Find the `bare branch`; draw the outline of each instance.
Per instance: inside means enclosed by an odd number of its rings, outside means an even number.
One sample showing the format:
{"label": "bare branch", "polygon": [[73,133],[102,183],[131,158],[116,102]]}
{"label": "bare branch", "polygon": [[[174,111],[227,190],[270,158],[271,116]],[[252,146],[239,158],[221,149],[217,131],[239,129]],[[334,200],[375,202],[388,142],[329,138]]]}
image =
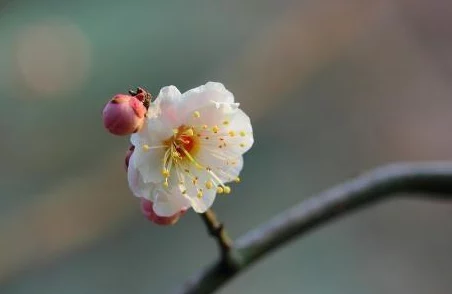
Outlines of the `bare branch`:
{"label": "bare branch", "polygon": [[301,237],[312,229],[324,224],[337,217],[345,215],[355,210],[375,203],[397,193],[415,193],[415,196],[420,196],[431,199],[452,199],[452,162],[426,162],[422,163],[405,163],[393,164],[378,168],[354,179],[339,185],[302,202],[272,219],[266,223],[239,238],[229,252],[225,262],[224,258],[188,281],[178,293],[203,293],[212,293],[228,281],[234,276],[265,255],[296,237]]}
{"label": "bare branch", "polygon": [[208,209],[205,213],[201,214],[201,217],[205,224],[207,228],[210,235],[216,239],[222,256],[227,256],[232,247],[232,241],[224,228],[223,224],[220,223],[212,209]]}

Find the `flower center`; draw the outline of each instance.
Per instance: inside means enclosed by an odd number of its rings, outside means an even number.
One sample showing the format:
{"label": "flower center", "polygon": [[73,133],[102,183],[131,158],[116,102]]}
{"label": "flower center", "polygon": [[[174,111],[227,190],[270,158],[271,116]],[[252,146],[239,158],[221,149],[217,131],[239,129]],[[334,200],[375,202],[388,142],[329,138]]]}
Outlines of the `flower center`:
{"label": "flower center", "polygon": [[[215,189],[217,193],[222,193],[229,194],[232,189],[224,184],[224,179],[238,183],[240,178],[229,173],[228,170],[237,164],[237,158],[232,157],[222,150],[230,146],[237,145],[241,147],[245,147],[244,143],[236,140],[246,136],[245,131],[239,131],[229,129],[229,120],[224,120],[220,128],[218,125],[209,126],[205,124],[200,125],[190,126],[182,125],[173,130],[173,135],[167,139],[163,141],[161,146],[156,146],[156,148],[166,148],[163,160],[162,174],[164,178],[163,186],[169,188],[170,184],[178,187],[183,195],[187,195],[187,184],[191,190],[196,189],[196,197],[202,198],[205,190]],[[202,147],[210,153],[212,158],[214,158],[214,162],[199,162],[196,156]],[[195,118],[200,118],[200,113],[196,110],[193,114]],[[176,176],[171,177],[172,174]]]}
{"label": "flower center", "polygon": [[178,167],[180,167],[182,163],[191,163],[198,167],[199,165],[194,158],[194,156],[199,150],[199,138],[195,134],[193,128],[188,126],[183,125],[178,128],[173,130],[173,136],[163,141],[163,145],[167,148],[163,160],[163,166],[162,173],[165,179],[163,185],[168,188],[169,184],[168,181],[170,176],[171,170],[174,167],[179,178],[179,182],[183,184],[183,179],[179,176],[178,171]]}
{"label": "flower center", "polygon": [[168,139],[163,142],[163,144],[168,147],[168,151],[171,151],[171,157],[175,160],[182,160],[188,157],[192,156],[199,150],[199,146],[197,138],[194,133],[193,128],[183,125],[178,128],[173,130],[174,135]]}

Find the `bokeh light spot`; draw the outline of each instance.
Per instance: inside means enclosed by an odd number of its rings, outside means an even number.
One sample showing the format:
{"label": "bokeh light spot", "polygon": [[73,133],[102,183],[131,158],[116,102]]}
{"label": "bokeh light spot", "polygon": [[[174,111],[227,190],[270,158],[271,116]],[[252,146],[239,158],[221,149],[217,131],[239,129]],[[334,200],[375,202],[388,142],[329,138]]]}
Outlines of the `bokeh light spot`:
{"label": "bokeh light spot", "polygon": [[22,28],[17,34],[15,52],[16,67],[19,74],[19,84],[25,86],[30,90],[40,96],[45,97],[55,97],[57,94],[80,87],[85,80],[88,74],[90,65],[90,45],[89,41],[81,30],[74,24],[66,20],[50,20],[36,24],[31,24]]}

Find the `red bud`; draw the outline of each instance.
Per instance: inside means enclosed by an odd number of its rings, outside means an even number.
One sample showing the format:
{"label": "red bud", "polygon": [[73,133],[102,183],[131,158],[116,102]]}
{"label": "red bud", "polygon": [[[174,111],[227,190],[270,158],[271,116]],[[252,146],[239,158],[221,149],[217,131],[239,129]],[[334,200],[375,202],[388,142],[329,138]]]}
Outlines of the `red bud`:
{"label": "red bud", "polygon": [[129,135],[139,130],[143,124],[145,115],[147,110],[143,103],[136,98],[129,95],[122,94],[118,94],[111,99],[106,105],[103,111],[103,120],[105,128],[109,130],[109,132],[115,135]]}
{"label": "red bud", "polygon": [[186,211],[187,210],[182,210],[179,212],[171,216],[167,217],[158,216],[154,211],[153,208],[153,203],[145,198],[141,198],[141,209],[143,214],[151,221],[159,225],[174,225],[179,219]]}

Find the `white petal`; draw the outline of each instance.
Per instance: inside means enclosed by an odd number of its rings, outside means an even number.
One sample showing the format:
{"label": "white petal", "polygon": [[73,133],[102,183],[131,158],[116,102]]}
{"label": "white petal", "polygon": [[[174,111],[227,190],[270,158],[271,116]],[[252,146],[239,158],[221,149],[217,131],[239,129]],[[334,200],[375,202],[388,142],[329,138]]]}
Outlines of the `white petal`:
{"label": "white petal", "polygon": [[200,125],[204,124],[210,127],[216,125],[222,128],[222,123],[226,120],[230,121],[238,110],[239,103],[227,103],[211,102],[206,104],[199,108],[194,109],[199,113],[199,119],[193,115],[194,111],[191,114],[187,119],[186,123],[190,125]]}
{"label": "white petal", "polygon": [[227,183],[233,181],[238,177],[240,173],[243,168],[243,157],[241,156],[225,167],[219,169],[221,170],[217,172],[217,174],[221,180],[225,183]]}
{"label": "white petal", "polygon": [[149,144],[149,142],[151,138],[149,137],[148,122],[148,118],[145,118],[143,125],[141,128],[138,132],[132,134],[130,138],[130,141],[133,146],[141,146],[145,144]]}
{"label": "white petal", "polygon": [[182,95],[182,103],[187,103],[186,106],[192,104],[196,104],[198,107],[211,101],[229,103],[234,103],[234,97],[232,93],[225,88],[223,84],[215,82],[208,82],[206,84],[193,89],[189,90]]}
{"label": "white petal", "polygon": [[132,164],[139,172],[143,181],[146,183],[161,183],[164,179],[161,172],[163,167],[162,160],[164,156],[165,150],[164,148],[156,149],[152,149],[145,151],[142,148],[136,147],[129,161],[129,165]]}
{"label": "white petal", "polygon": [[225,87],[221,83],[209,82],[205,85],[203,85],[185,92],[182,96],[178,110],[178,117],[182,118],[183,120],[190,117],[193,113],[196,110],[212,103],[213,102],[226,103],[230,104],[234,102],[234,97],[232,93],[225,89]]}
{"label": "white petal", "polygon": [[138,132],[131,135],[130,141],[135,147],[139,147],[144,145],[153,146],[157,145],[161,145],[163,141],[167,139],[173,135],[172,127],[168,125],[159,117],[153,117],[151,118],[147,117],[144,122],[142,128]]}
{"label": "white petal", "polygon": [[216,195],[216,188],[212,188],[214,189],[207,190],[203,192],[203,194],[202,198],[191,198],[191,205],[194,211],[198,213],[203,213],[207,211],[212,205],[215,199]]}
{"label": "white petal", "polygon": [[[204,107],[200,112],[200,123],[210,126],[214,125],[219,128],[218,133],[213,135],[210,130],[204,131],[201,130],[201,138],[208,136],[210,140],[201,139],[200,143],[201,147],[197,156],[202,157],[202,160],[219,161],[214,158],[224,158],[230,160],[237,158],[250,149],[254,142],[252,127],[248,116],[241,110],[226,104],[212,105]],[[226,145],[221,144],[217,144],[219,137],[220,137]],[[194,125],[196,117],[189,122]],[[229,134],[233,131],[233,137]],[[209,165],[205,163],[203,165]]]}
{"label": "white petal", "polygon": [[228,144],[224,151],[227,153],[239,155],[243,154],[251,148],[254,142],[253,132],[251,123],[249,117],[242,110],[238,109],[231,118],[228,126],[228,130],[233,130],[236,135],[229,140],[230,144]]}
{"label": "white petal", "polygon": [[164,87],[160,90],[159,94],[155,100],[154,103],[161,106],[164,105],[168,105],[172,103],[177,103],[179,102],[181,98],[181,94],[177,87],[171,85],[169,86]]}
{"label": "white petal", "polygon": [[[191,175],[192,175],[198,178],[196,185],[189,178],[186,182],[187,196],[190,200],[191,205],[195,212],[199,213],[203,213],[212,206],[215,199],[216,193],[216,187],[210,188],[212,189],[207,189],[205,186],[206,181],[210,180],[209,174],[203,170],[199,170],[191,165],[189,168]],[[202,188],[203,193],[202,197],[198,197],[198,189]]]}
{"label": "white petal", "polygon": [[187,209],[190,205],[189,201],[185,198],[177,188],[176,186],[170,190],[166,190],[163,188],[158,188],[153,191],[154,195],[153,208],[154,211],[157,215],[166,217],[171,216],[180,211],[184,209]]}
{"label": "white petal", "polygon": [[133,165],[129,164],[128,171],[127,173],[129,186],[132,192],[136,197],[149,199],[151,195],[151,191],[153,188],[152,184],[148,184],[143,181],[139,172]]}
{"label": "white petal", "polygon": [[148,144],[153,146],[156,145],[160,145],[166,140],[172,136],[173,136],[173,128],[172,126],[167,124],[164,120],[164,116],[162,115],[163,116],[147,120],[147,126],[146,130],[147,132]]}
{"label": "white petal", "polygon": [[157,110],[153,110],[152,113],[153,116],[159,116],[160,120],[161,120],[171,128],[174,128],[180,124],[180,118],[178,114],[178,107],[181,101],[182,95],[178,89],[174,86],[168,86],[162,88],[158,96],[154,102],[154,105],[156,105]]}

